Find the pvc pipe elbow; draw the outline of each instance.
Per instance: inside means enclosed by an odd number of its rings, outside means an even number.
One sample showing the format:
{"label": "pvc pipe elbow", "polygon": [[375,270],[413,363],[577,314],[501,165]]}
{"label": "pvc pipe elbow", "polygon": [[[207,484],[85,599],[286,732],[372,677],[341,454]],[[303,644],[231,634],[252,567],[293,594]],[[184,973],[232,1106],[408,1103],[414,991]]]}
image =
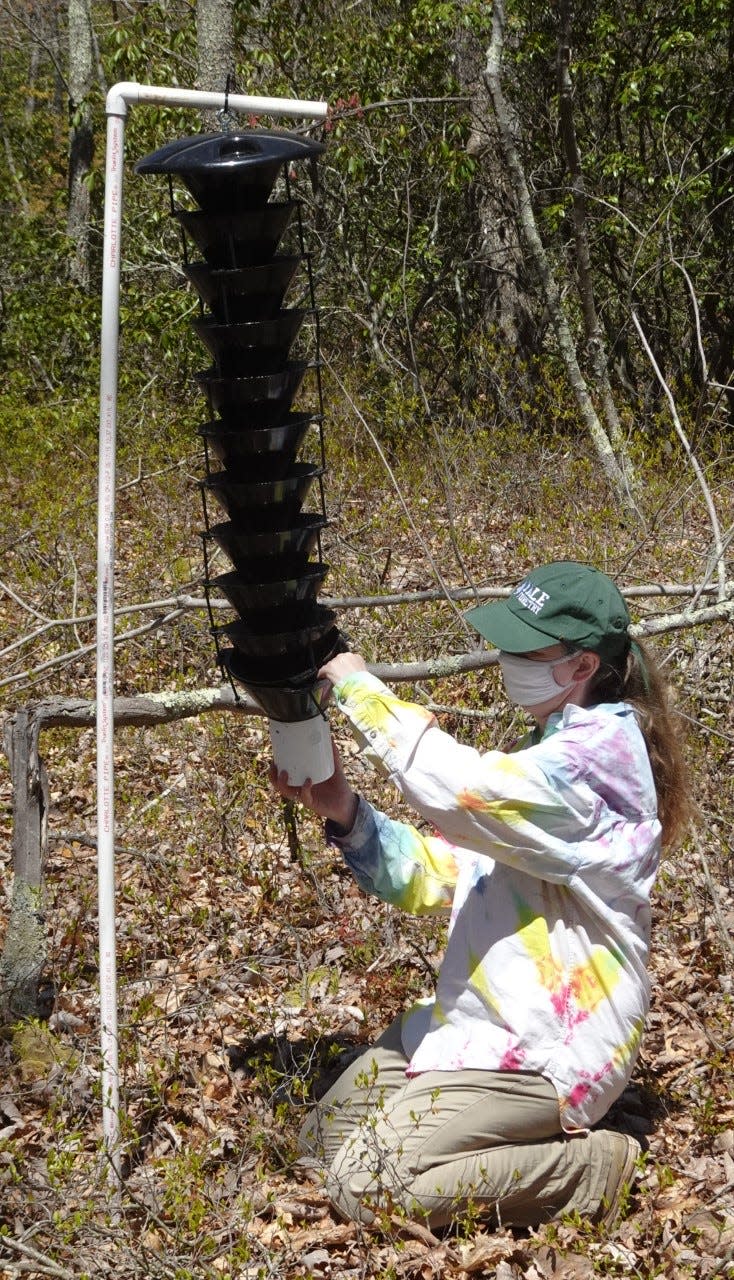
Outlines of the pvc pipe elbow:
{"label": "pvc pipe elbow", "polygon": [[126,118],[128,111],[128,103],[138,99],[140,86],[134,82],[118,82],[108,90],[106,101],[106,114]]}

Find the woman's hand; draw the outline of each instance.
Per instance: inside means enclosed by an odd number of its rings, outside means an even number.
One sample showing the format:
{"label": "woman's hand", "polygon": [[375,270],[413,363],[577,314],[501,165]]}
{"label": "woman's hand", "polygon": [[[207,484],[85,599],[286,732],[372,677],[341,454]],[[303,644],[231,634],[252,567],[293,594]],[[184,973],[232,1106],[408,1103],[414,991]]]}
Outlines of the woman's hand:
{"label": "woman's hand", "polygon": [[355,820],[358,804],[358,796],[348,784],[339,753],[334,746],[334,772],[329,779],[314,785],[308,779],[299,787],[294,787],[289,784],[287,771],[278,772],[275,765],[271,764],[269,771],[270,782],[284,798],[300,802],[322,817],[331,819],[347,830],[351,829]]}
{"label": "woman's hand", "polygon": [[350,673],[367,670],[367,665],[362,657],[355,653],[348,652],[338,654],[325,663],[318,673],[318,678],[328,680],[332,687]]}

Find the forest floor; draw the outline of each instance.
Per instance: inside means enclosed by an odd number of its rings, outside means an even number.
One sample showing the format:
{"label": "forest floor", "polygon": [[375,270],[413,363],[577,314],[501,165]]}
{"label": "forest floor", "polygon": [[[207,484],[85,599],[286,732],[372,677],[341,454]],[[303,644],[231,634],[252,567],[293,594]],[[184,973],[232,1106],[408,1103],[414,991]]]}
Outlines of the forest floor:
{"label": "forest floor", "polygon": [[[51,796],[45,906],[48,934],[49,1019],[8,1029],[0,1047],[0,1272],[2,1276],[213,1278],[320,1277],[388,1280],[631,1277],[698,1280],[734,1274],[734,1092],[732,1002],[734,931],[731,831],[734,724],[730,627],[718,624],[663,634],[657,646],[678,689],[699,811],[696,833],[662,865],[654,900],[651,1015],[633,1081],[604,1123],[636,1135],[644,1149],[621,1219],[609,1229],[567,1220],[532,1231],[496,1230],[474,1219],[435,1236],[419,1225],[394,1220],[374,1232],[336,1218],[319,1182],[297,1164],[296,1136],[313,1094],[411,999],[430,990],[444,944],[444,924],[406,917],[361,893],[310,815],[296,810],[295,825],[267,784],[268,742],[263,719],[234,711],[152,728],[122,728],[116,733],[117,910],[123,1182],[116,1193],[102,1154],[96,913],[94,730],[52,730],[41,740]],[[511,586],[532,563],[554,558],[590,559],[630,584],[701,581],[711,537],[700,495],[678,463],[653,468],[647,482],[648,532],[618,518],[584,449],[553,439],[533,445],[479,435],[447,451],[440,476],[420,450],[395,463],[395,477],[412,513],[409,522],[391,484],[344,442],[329,483],[329,596],[395,594],[434,587],[428,551],[452,585],[464,585],[456,553],[479,585]],[[4,617],[6,644],[52,620],[93,611],[93,535],[89,486],[74,494],[58,459],[58,493],[44,475],[45,526],[19,511],[6,533]],[[197,591],[198,516],[182,478],[193,462],[145,477],[130,463],[119,504],[119,605]],[[218,684],[206,618],[193,613],[120,647],[117,688],[126,694]],[[437,604],[354,608],[341,620],[354,646],[370,661],[420,660],[470,647],[456,610]],[[57,694],[94,697],[90,623],[44,633],[6,657],[5,710]],[[518,732],[492,668],[480,674],[402,687],[405,693],[437,707],[442,724],[467,742],[502,745]],[[405,811],[366,768],[335,716],[333,728],[356,786],[397,816]],[[3,762],[0,921],[10,901],[12,795]],[[733,523],[733,486],[720,478],[714,489],[723,526]],[[638,619],[684,607],[644,597],[631,605]],[[42,674],[20,677],[43,662],[53,663]],[[65,542],[53,525],[64,510]]]}

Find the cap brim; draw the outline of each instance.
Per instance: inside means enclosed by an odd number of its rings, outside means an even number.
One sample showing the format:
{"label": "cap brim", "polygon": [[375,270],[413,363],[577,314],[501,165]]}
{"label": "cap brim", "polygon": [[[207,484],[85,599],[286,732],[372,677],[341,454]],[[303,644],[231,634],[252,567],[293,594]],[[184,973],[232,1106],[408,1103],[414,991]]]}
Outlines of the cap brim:
{"label": "cap brim", "polygon": [[557,639],[517,617],[511,610],[507,600],[503,600],[475,607],[465,612],[464,616],[483,638],[490,641],[496,648],[508,653],[521,654],[558,643]]}

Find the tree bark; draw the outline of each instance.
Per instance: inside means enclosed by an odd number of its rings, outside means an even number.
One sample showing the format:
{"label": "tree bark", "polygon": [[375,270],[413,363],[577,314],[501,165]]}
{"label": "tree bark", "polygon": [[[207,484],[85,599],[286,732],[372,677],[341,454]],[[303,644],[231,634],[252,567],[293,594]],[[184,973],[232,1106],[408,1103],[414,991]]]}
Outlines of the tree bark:
{"label": "tree bark", "polygon": [[69,278],[82,289],[88,287],[90,271],[90,197],[88,178],[93,159],[94,145],[91,113],[88,97],[95,75],[95,61],[91,14],[89,0],[68,0],[68,77],[70,126],[67,233],[75,248],[69,266]]}
{"label": "tree bark", "polygon": [[30,208],[21,176],[16,164],[11,142],[6,130],[0,126],[8,171],[16,189],[21,210],[27,218],[30,213]]}
{"label": "tree bark", "polygon": [[[197,0],[196,8],[197,56],[197,87],[203,90],[225,92],[228,81],[234,87],[234,38],[233,15],[234,0]],[[222,121],[216,112],[203,112],[202,116],[205,129],[221,131]]]}
{"label": "tree bark", "polygon": [[484,76],[497,120],[503,156],[516,198],[520,233],[538,276],[556,337],[582,421],[589,434],[607,482],[621,506],[641,520],[641,515],[629,487],[624,466],[617,457],[606,430],[597,413],[579,362],[569,323],[564,311],[560,290],[552,272],[545,249],[538,231],[527,181],[518,148],[519,124],[512,108],[505,97],[502,84],[502,62],[504,46],[504,6],[501,0],[496,0],[493,7],[492,36]]}
{"label": "tree bark", "polygon": [[618,413],[608,376],[608,359],[603,332],[596,308],[588,230],[586,191],[577,140],[573,109],[573,90],[570,69],[572,37],[572,16],[570,0],[561,0],[559,7],[560,30],[557,51],[557,80],[561,139],[571,180],[577,285],[583,316],[587,354],[608,434],[631,491],[637,489],[636,479],[628,456]]}
{"label": "tree bark", "polygon": [[461,28],[456,39],[455,61],[458,81],[470,99],[472,127],[466,150],[479,161],[473,186],[476,209],[477,232],[476,247],[472,252],[481,299],[483,327],[487,330],[496,330],[505,344],[522,356],[534,353],[542,341],[541,326],[529,301],[531,288],[518,231],[514,197],[501,156],[498,128],[483,76],[484,53],[476,36],[467,28]]}
{"label": "tree bark", "polygon": [[40,987],[46,963],[46,932],[42,907],[43,889],[43,872],[46,848],[48,799],[46,774],[38,753],[38,743],[41,721],[36,709],[26,708],[17,711],[5,725],[4,742],[10,765],[13,794],[13,834],[12,851],[14,875],[10,912],[4,947],[0,959],[0,1024],[6,1024],[23,1017],[38,1016],[41,1008]]}

